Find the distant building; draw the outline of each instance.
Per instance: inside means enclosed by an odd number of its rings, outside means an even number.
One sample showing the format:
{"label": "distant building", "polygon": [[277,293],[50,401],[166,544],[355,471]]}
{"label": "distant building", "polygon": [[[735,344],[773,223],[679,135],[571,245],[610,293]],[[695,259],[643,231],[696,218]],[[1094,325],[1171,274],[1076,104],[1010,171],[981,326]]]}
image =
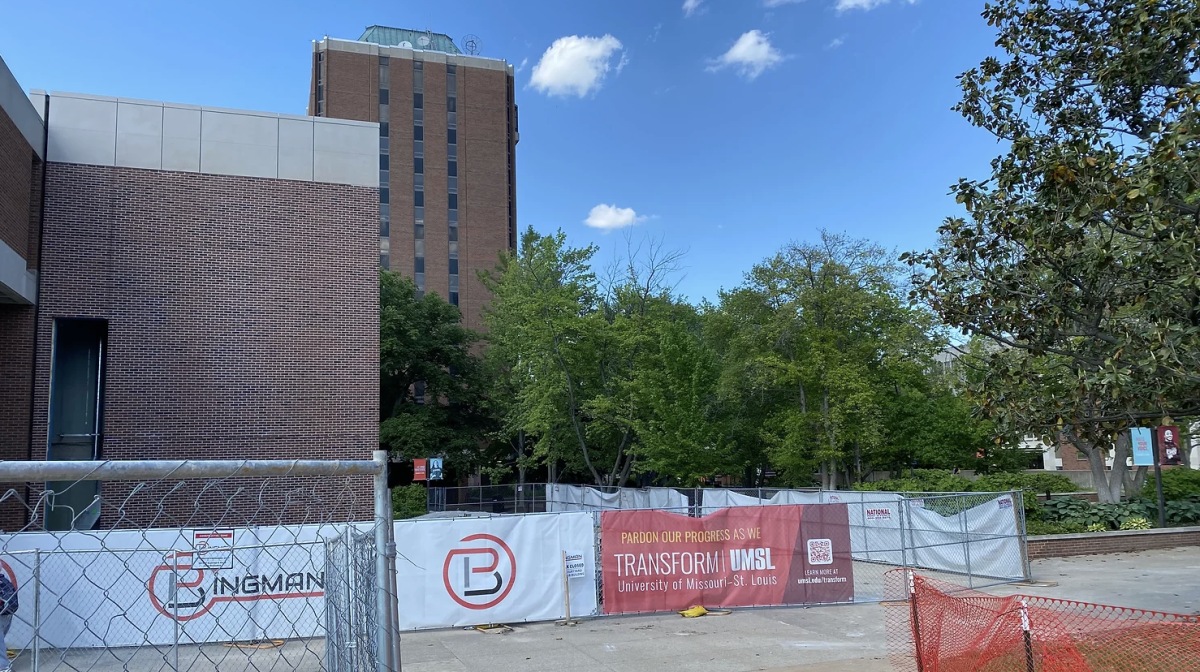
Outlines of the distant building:
{"label": "distant building", "polygon": [[[378,124],[55,92],[26,95],[0,60],[0,460],[86,460],[244,458],[366,459],[378,445]],[[99,485],[88,483],[57,491],[46,510],[30,510],[45,484],[0,484],[0,530],[22,529],[34,514],[50,529],[115,524],[90,513]],[[154,520],[158,501],[128,502],[121,523]],[[121,502],[119,484],[104,484],[109,501]]]}
{"label": "distant building", "polygon": [[380,218],[378,230],[380,266],[415,279],[419,290],[435,292],[461,308],[466,326],[482,329],[482,311],[490,297],[475,272],[494,269],[500,252],[516,249],[515,171],[518,121],[513,67],[502,60],[463,54],[447,35],[372,25],[355,41],[327,38],[313,44],[309,114],[316,116],[379,123],[379,156]]}

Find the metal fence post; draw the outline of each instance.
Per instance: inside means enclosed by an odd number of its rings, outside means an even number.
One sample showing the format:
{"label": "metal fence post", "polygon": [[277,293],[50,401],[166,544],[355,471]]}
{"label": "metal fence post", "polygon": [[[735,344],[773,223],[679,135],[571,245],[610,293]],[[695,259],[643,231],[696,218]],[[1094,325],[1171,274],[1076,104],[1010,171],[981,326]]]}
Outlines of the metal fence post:
{"label": "metal fence post", "polygon": [[1027,531],[1025,522],[1024,501],[1024,491],[1014,491],[1009,494],[1013,502],[1013,508],[1017,531],[1018,548],[1024,581],[1032,581],[1031,563],[1028,555],[1027,542]]}
{"label": "metal fence post", "polygon": [[959,515],[964,535],[964,548],[965,564],[968,581],[968,587],[973,588],[973,576],[971,564],[970,539],[970,527],[966,514],[969,509],[965,508],[965,500],[968,495],[959,495]]}
{"label": "metal fence post", "polygon": [[392,646],[391,651],[393,670],[398,672],[402,668],[401,657],[401,645],[399,631],[398,592],[398,581],[396,561],[397,551],[393,510],[389,506],[386,525],[389,539],[387,558],[388,562],[389,592],[388,599],[392,625],[391,629]]}
{"label": "metal fence post", "polygon": [[178,579],[179,569],[179,550],[172,550],[172,564],[173,570],[171,588],[172,607],[173,637],[172,651],[173,669],[177,672],[180,670],[179,663],[179,656],[180,626],[178,609],[179,605],[179,598],[178,591],[179,583]]}
{"label": "metal fence post", "polygon": [[395,672],[391,660],[391,611],[387,597],[389,581],[388,576],[387,548],[389,536],[386,526],[391,505],[387,483],[386,463],[387,451],[375,450],[373,456],[378,469],[373,478],[376,570],[376,621],[376,668],[382,672]]}
{"label": "metal fence post", "polygon": [[1020,612],[1023,634],[1025,654],[1026,668],[1026,672],[1035,672],[1035,667],[1034,654],[1032,644],[1031,629],[1030,622],[1026,600],[1022,599],[1020,602]]}
{"label": "metal fence post", "polygon": [[917,672],[924,672],[924,663],[922,651],[919,614],[915,582],[915,578],[913,570],[909,569],[906,571],[908,582],[908,589],[910,605],[911,625],[916,663]]}
{"label": "metal fence post", "polygon": [[40,603],[41,581],[41,549],[35,549],[34,555],[35,559],[33,576],[34,588],[33,627],[32,654],[31,668],[33,672],[39,672],[40,666]]}

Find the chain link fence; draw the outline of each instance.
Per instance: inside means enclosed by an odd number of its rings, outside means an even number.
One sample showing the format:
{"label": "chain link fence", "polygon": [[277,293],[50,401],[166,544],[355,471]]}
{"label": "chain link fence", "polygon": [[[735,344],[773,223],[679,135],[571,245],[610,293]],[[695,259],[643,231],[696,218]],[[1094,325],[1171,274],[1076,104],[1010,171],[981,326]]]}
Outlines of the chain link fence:
{"label": "chain link fence", "polygon": [[304,461],[238,461],[0,462],[0,516],[20,524],[15,532],[0,535],[0,571],[16,586],[18,600],[4,642],[15,654],[14,669],[41,672],[98,672],[110,670],[335,670],[339,672],[394,672],[399,667],[392,526],[383,452],[376,452],[372,460]]}

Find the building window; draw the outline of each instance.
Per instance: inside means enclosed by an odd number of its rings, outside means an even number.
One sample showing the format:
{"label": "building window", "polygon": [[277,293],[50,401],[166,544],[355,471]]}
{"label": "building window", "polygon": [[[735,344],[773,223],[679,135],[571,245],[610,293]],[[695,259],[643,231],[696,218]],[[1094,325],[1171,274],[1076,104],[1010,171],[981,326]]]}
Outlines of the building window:
{"label": "building window", "polygon": [[315,106],[315,116],[322,116],[323,110],[323,88],[325,71],[324,57],[324,52],[318,52],[316,56],[316,83]]}
{"label": "building window", "polygon": [[447,134],[448,144],[457,144],[456,133],[457,135],[456,129],[448,129]]}
{"label": "building window", "polygon": [[[56,319],[54,323],[50,389],[49,423],[47,434],[47,460],[62,460],[89,461],[101,459],[108,324],[106,320],[80,319]],[[46,482],[46,489],[50,494],[46,514],[46,526],[50,531],[94,529],[100,515],[100,506],[97,500],[101,485],[96,481]]]}
{"label": "building window", "polygon": [[448,161],[448,175],[451,176],[457,177],[458,173],[457,168],[457,161]]}
{"label": "building window", "polygon": [[453,292],[449,292],[450,296],[450,303],[455,306],[459,306],[459,292],[455,291],[451,291]]}
{"label": "building window", "polygon": [[390,145],[388,135],[390,116],[390,58],[386,56],[379,56],[378,107],[378,118],[380,125],[380,218],[379,228],[380,242],[380,266],[385,270],[390,270],[390,212],[389,208],[390,166]]}
{"label": "building window", "polygon": [[[424,203],[423,116],[423,62],[413,60],[413,95],[414,121],[413,125],[414,175],[414,277],[419,295],[423,295],[425,288],[424,264],[425,258],[424,233]],[[423,394],[423,384],[417,397]]]}
{"label": "building window", "polygon": [[451,210],[457,210],[458,204],[458,195],[455,193],[448,194],[449,208]]}

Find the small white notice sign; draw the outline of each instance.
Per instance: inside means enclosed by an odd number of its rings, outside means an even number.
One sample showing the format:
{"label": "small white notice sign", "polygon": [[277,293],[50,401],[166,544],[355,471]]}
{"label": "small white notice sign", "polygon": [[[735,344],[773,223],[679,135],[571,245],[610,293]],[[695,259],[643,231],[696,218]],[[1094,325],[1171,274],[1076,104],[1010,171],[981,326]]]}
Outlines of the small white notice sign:
{"label": "small white notice sign", "polygon": [[578,552],[564,551],[566,577],[569,579],[585,578],[585,563],[583,554]]}

